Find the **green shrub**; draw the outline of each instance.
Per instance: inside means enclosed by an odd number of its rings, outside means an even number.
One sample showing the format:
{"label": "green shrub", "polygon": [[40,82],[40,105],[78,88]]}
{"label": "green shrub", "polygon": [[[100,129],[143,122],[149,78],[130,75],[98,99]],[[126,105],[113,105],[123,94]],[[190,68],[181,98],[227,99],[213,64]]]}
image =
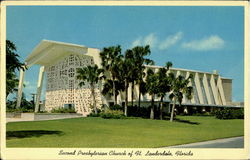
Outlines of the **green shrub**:
{"label": "green shrub", "polygon": [[233,109],[225,108],[227,109],[216,110],[214,113],[216,117],[216,118],[221,119],[244,119],[244,110],[242,109]]}
{"label": "green shrub", "polygon": [[10,108],[6,108],[6,112],[21,112],[21,110],[19,109]]}
{"label": "green shrub", "polygon": [[113,105],[109,107],[111,111],[112,110],[122,110],[120,111],[124,110],[124,107],[118,104],[114,105]]}
{"label": "green shrub", "polygon": [[51,113],[75,113],[77,112],[73,109],[57,108],[55,108],[51,110]]}
{"label": "green shrub", "polygon": [[40,111],[37,113],[48,113],[48,111]]}
{"label": "green shrub", "polygon": [[100,117],[100,113],[94,114],[96,113],[91,113],[87,116],[90,117]]}
{"label": "green shrub", "polygon": [[234,111],[235,118],[240,119],[244,119],[244,109],[238,109]]}
{"label": "green shrub", "polygon": [[116,110],[106,109],[106,110],[100,113],[100,115],[102,118],[109,119],[121,119],[126,118],[124,115],[123,111],[121,110]]}
{"label": "green shrub", "polygon": [[204,112],[202,113],[197,113],[191,115],[193,116],[214,116],[210,113],[208,112]]}
{"label": "green shrub", "polygon": [[135,117],[149,118],[150,114],[150,107],[142,107],[132,106],[128,106],[127,112],[128,116]]}

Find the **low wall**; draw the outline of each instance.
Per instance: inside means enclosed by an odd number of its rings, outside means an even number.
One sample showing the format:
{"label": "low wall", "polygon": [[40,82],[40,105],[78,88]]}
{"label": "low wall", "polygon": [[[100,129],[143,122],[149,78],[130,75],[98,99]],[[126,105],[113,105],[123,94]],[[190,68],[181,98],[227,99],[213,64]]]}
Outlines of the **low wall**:
{"label": "low wall", "polygon": [[6,114],[6,118],[21,118],[21,112],[7,112]]}
{"label": "low wall", "polygon": [[34,119],[35,120],[44,120],[59,119],[72,118],[83,117],[82,114],[72,113],[36,113]]}
{"label": "low wall", "polygon": [[72,113],[6,113],[6,122],[10,122],[27,121],[33,121],[48,120],[63,119],[72,118],[76,118],[83,117],[83,115],[82,114]]}

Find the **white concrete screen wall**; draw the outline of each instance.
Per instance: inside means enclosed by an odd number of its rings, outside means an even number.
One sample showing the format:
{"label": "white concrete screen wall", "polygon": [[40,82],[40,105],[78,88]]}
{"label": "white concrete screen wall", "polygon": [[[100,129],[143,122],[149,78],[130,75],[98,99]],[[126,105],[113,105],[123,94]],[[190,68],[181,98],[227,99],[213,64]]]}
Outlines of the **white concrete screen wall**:
{"label": "white concrete screen wall", "polygon": [[[84,55],[78,55],[70,54],[70,55],[62,58],[57,62],[54,63],[49,66],[47,66],[45,70],[47,74],[47,84],[46,91],[45,108],[49,111],[56,107],[64,107],[65,104],[73,106],[77,112],[81,113],[85,113],[87,114],[91,112],[89,105],[93,105],[92,100],[91,92],[89,83],[85,82],[85,85],[81,87],[79,85],[80,81],[76,79],[77,72],[76,74],[77,68],[85,67],[89,65],[93,65],[94,63],[93,57]],[[98,84],[95,91],[96,93],[96,101],[97,107],[101,107],[102,102],[101,99],[101,95],[100,90]]]}
{"label": "white concrete screen wall", "polygon": [[[101,60],[99,56],[100,50],[92,48],[88,48],[84,46],[66,43],[44,40],[43,39],[27,58],[25,62],[28,68],[35,64],[41,65],[37,86],[37,94],[35,110],[37,112],[41,97],[42,84],[44,77],[44,73],[46,73],[46,91],[45,108],[49,111],[54,108],[61,107],[72,104],[77,112],[86,115],[91,112],[90,106],[93,104],[90,90],[88,82],[83,87],[79,88],[79,80],[76,79],[76,72],[77,68],[84,67],[90,65],[96,64],[101,68]],[[183,98],[183,105],[221,106],[230,106],[232,103],[232,80],[227,78],[222,78],[219,74],[183,69],[171,68],[170,71],[174,73],[176,76],[181,75],[187,78],[191,73],[194,77],[193,81],[189,83],[194,89],[194,97],[190,100]],[[112,101],[112,97],[107,96],[103,97],[101,93],[102,84],[98,84],[95,91],[97,96],[97,103],[98,107]],[[24,72],[21,71],[18,92],[17,108],[20,106],[24,77]],[[147,94],[143,96],[141,95],[142,104],[150,103],[151,96]],[[135,93],[134,102],[138,101],[139,97],[138,93],[139,93],[138,86],[135,86]],[[124,101],[124,93],[118,95],[118,101],[121,105]],[[159,66],[145,66],[152,68],[156,71],[161,67]],[[169,102],[168,96],[167,94],[163,101]],[[131,94],[131,87],[129,87],[128,93]],[[127,100],[131,101],[130,95]],[[156,101],[159,100],[156,96]]]}

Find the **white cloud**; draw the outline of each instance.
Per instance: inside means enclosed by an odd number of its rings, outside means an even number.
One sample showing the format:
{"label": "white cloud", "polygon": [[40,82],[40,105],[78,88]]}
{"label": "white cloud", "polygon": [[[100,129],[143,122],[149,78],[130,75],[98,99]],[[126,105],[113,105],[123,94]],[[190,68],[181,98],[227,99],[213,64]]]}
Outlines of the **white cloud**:
{"label": "white cloud", "polygon": [[35,94],[36,90],[36,85],[33,83],[29,81],[24,81],[24,84],[25,86],[23,90],[24,90],[26,94],[29,94],[34,92]]}
{"label": "white cloud", "polygon": [[217,35],[210,35],[212,36],[208,37],[198,40],[194,40],[189,42],[186,42],[182,44],[182,48],[186,48],[198,51],[200,51],[214,50],[218,49],[223,48],[225,43],[224,40]]}
{"label": "white cloud", "polygon": [[144,43],[142,44],[146,45],[150,45],[151,48],[154,48],[156,46],[157,42],[158,41],[156,36],[152,33],[150,34],[144,38]]}
{"label": "white cloud", "polygon": [[148,34],[148,35],[144,37],[141,37],[137,38],[134,42],[133,40],[132,47],[138,46],[141,46],[150,45],[151,48],[154,48],[156,45],[158,40],[157,39],[157,38],[154,33],[152,33]]}
{"label": "white cloud", "polygon": [[174,45],[179,41],[182,39],[183,34],[182,32],[178,32],[174,35],[171,35],[166,38],[165,40],[160,43],[158,47],[160,50],[164,50]]}
{"label": "white cloud", "polygon": [[142,39],[141,41],[142,38],[141,37],[139,38],[134,41],[133,40],[132,47],[143,45],[142,44]]}
{"label": "white cloud", "polygon": [[179,41],[182,39],[183,33],[181,32],[177,32],[176,34],[172,35],[166,37],[165,40],[161,41],[159,39],[154,33],[151,33],[143,37],[140,37],[133,41],[131,47],[139,46],[141,45],[145,46],[146,45],[150,45],[150,48],[156,48],[162,50],[164,50],[174,45]]}

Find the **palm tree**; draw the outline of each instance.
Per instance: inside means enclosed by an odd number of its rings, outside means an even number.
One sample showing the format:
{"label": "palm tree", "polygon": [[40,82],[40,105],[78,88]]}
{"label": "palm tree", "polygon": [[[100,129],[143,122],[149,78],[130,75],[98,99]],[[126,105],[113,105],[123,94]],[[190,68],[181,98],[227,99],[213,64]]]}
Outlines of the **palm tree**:
{"label": "palm tree", "polygon": [[[144,78],[146,74],[145,71],[145,64],[152,65],[154,64],[154,61],[150,59],[144,57],[150,55],[151,51],[150,50],[150,46],[148,45],[144,46],[146,47],[141,46],[137,46],[132,49],[132,51],[134,55],[134,68],[135,66],[134,72],[136,76],[135,77],[132,81],[136,81],[137,86],[138,84],[139,90],[139,96],[138,105],[140,108],[141,94],[141,87],[143,82],[143,78]],[[132,93],[133,95],[133,91],[132,89]],[[133,82],[132,85],[133,87]]]}
{"label": "palm tree", "polygon": [[[125,97],[125,102],[124,115],[127,116],[128,99],[128,92],[129,82],[131,82],[134,72],[134,59],[132,50],[128,49],[129,50],[126,50],[124,58],[121,64],[122,73],[121,80],[121,81],[123,80],[124,81]],[[133,98],[132,100],[132,105],[133,103]]]}
{"label": "palm tree", "polygon": [[9,40],[6,40],[6,97],[11,93],[15,92],[18,85],[19,81],[17,78],[15,71],[20,69],[25,70],[26,68],[24,64],[25,63],[21,63],[18,58],[19,56],[16,52],[16,47],[14,43]]}
{"label": "palm tree", "polygon": [[97,65],[93,65],[95,66],[89,66],[77,69],[77,79],[80,80],[79,86],[82,87],[84,84],[85,86],[85,81],[86,81],[91,84],[90,85],[93,101],[93,105],[95,113],[96,114],[97,114],[97,110],[95,97],[95,87],[98,82],[103,78],[104,78],[102,74],[103,73],[103,69],[99,69]]}
{"label": "palm tree", "polygon": [[173,120],[175,106],[177,102],[178,102],[181,107],[182,100],[184,95],[189,99],[193,98],[192,97],[192,94],[193,90],[192,86],[189,86],[190,81],[193,77],[191,74],[186,80],[183,76],[179,75],[179,76],[175,78],[173,74],[171,72],[170,76],[172,80],[171,87],[171,94],[169,96],[170,99],[172,100],[173,104],[172,108],[170,121],[172,122]]}
{"label": "palm tree", "polygon": [[[113,81],[109,79],[106,79],[104,82],[103,88],[102,90],[102,94],[105,95],[113,96]],[[124,91],[125,87],[123,82],[118,80],[116,80],[114,81],[115,87],[115,101],[117,101],[117,97],[121,91]]]}
{"label": "palm tree", "polygon": [[[134,49],[130,49],[126,50],[124,59],[123,72],[125,72],[124,77],[125,80],[126,78],[125,84],[126,82],[126,88],[128,88],[130,82],[131,84],[131,105],[133,106],[134,93],[135,81],[138,76],[138,72],[137,65],[135,59],[136,53],[132,50]],[[125,95],[127,94],[126,92]],[[126,99],[125,102],[126,104]],[[127,90],[126,91],[127,93]]]}
{"label": "palm tree", "polygon": [[166,68],[164,67],[165,68],[160,68],[158,72],[157,73],[158,81],[157,88],[158,86],[158,91],[157,96],[160,97],[160,118],[162,121],[163,105],[163,99],[166,94],[166,93],[170,91],[171,83],[170,85],[171,81],[171,80],[167,73],[169,69],[172,65],[171,61],[166,63]]}
{"label": "palm tree", "polygon": [[151,99],[151,104],[150,119],[154,119],[154,98],[155,96],[158,92],[158,87],[156,87],[157,83],[158,83],[157,80],[158,80],[157,76],[152,69],[149,68],[147,71],[146,83],[146,87],[147,91],[152,98]]}
{"label": "palm tree", "polygon": [[15,72],[7,72],[6,75],[6,99],[10,93],[17,92],[17,87],[19,83],[19,80],[18,80],[16,75]]}
{"label": "palm tree", "polygon": [[117,104],[116,95],[116,89],[115,80],[116,80],[119,73],[119,68],[118,70],[119,63],[121,63],[122,56],[121,53],[121,48],[118,44],[118,46],[113,46],[106,48],[102,48],[104,49],[100,52],[100,56],[102,61],[101,65],[102,65],[105,71],[107,71],[108,76],[111,80],[112,81],[112,85],[113,89],[112,88],[113,94],[113,100],[114,104]]}

